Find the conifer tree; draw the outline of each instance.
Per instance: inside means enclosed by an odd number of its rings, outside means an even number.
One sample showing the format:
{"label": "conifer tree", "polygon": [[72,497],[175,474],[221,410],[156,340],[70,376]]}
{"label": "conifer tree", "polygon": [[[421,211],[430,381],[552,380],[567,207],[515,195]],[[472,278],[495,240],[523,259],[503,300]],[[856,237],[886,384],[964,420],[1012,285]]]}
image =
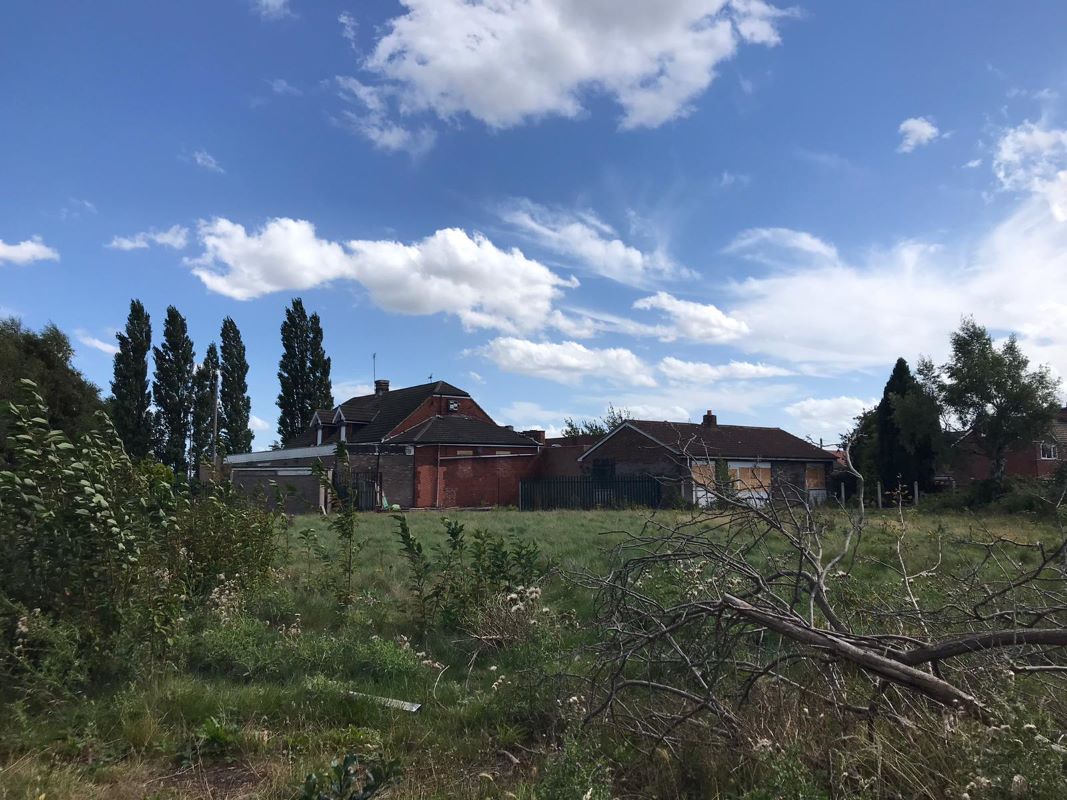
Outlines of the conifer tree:
{"label": "conifer tree", "polygon": [[215,343],[210,343],[203,361],[197,368],[194,376],[193,403],[191,423],[190,453],[189,457],[191,468],[195,472],[201,463],[213,460],[218,451],[219,374],[220,369],[218,352]]}
{"label": "conifer tree", "polygon": [[226,317],[223,322],[221,332],[221,384],[219,424],[219,446],[222,452],[228,454],[246,453],[251,451],[253,435],[250,428],[251,402],[248,393],[247,380],[248,366],[245,347],[239,329],[232,318]]}
{"label": "conifer tree", "polygon": [[884,488],[909,490],[916,480],[926,489],[932,484],[941,439],[940,410],[936,400],[914,377],[906,361],[899,357],[884,390],[883,396],[875,411],[876,445],[876,457],[879,477]]}
{"label": "conifer tree", "polygon": [[131,300],[125,331],[117,334],[119,352],[114,355],[113,369],[111,409],[114,425],[130,458],[145,458],[151,454],[153,442],[153,421],[150,407],[151,399],[148,377],[148,353],[151,347],[151,328],[150,317],[139,300]]}
{"label": "conifer tree", "polygon": [[278,375],[280,386],[278,405],[280,410],[278,431],[282,446],[286,445],[307,427],[316,409],[333,406],[332,387],[330,376],[331,363],[324,350],[321,323],[317,313],[308,317],[300,298],[295,298],[287,310],[281,329],[283,352],[279,365]]}
{"label": "conifer tree", "polygon": [[186,321],[174,306],[168,306],[161,347],[153,348],[155,367],[152,389],[156,410],[155,417],[156,453],[159,460],[173,469],[176,476],[188,475],[188,446],[193,399],[193,378],[195,366],[195,356]]}

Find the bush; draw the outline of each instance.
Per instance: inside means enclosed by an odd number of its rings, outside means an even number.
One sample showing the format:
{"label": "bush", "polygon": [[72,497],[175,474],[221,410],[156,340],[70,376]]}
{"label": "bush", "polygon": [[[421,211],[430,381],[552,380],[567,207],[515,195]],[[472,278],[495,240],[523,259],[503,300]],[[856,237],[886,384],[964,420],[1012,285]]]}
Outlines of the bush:
{"label": "bush", "polygon": [[[159,655],[169,647],[182,617],[224,584],[241,593],[265,583],[274,554],[275,516],[241,503],[228,488],[217,488],[195,497],[174,488],[171,470],[156,464],[131,462],[104,413],[97,414],[97,427],[74,442],[47,424],[47,411],[31,382],[23,381],[27,403],[8,405],[7,461],[0,476],[0,594],[0,674],[8,686],[17,686],[34,671],[45,668],[52,675],[65,662],[71,688],[95,671],[116,664],[124,643],[148,642],[151,655]],[[42,638],[32,651],[16,651],[19,621],[30,609],[37,630],[49,630],[54,654]]]}

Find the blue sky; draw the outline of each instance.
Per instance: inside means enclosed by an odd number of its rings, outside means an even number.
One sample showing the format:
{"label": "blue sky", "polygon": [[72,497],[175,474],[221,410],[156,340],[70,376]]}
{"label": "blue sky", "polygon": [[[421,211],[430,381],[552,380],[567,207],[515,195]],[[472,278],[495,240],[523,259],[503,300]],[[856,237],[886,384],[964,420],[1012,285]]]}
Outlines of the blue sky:
{"label": "blue sky", "polygon": [[349,0],[218,0],[180,3],[7,3],[0,35],[0,309],[38,327],[52,320],[75,338],[78,367],[106,390],[115,330],[123,325],[131,296],[145,302],[159,331],[168,303],[186,314],[199,354],[217,335],[223,316],[234,316],[248,344],[257,446],[274,440],[278,329],[285,305],[297,294],[323,318],[338,401],[371,383],[371,356],[396,387],[442,377],[468,389],[502,423],[553,428],[566,416],[600,415],[610,401],[650,418],[694,419],[712,407],[722,422],[775,425],[829,441],[878,394],[896,357],[944,356],[948,334],[968,312],[1000,336],[1016,332],[1034,361],[1067,371],[1067,6],[1060,2],[1002,3],[803,2],[791,7],[752,0]]}

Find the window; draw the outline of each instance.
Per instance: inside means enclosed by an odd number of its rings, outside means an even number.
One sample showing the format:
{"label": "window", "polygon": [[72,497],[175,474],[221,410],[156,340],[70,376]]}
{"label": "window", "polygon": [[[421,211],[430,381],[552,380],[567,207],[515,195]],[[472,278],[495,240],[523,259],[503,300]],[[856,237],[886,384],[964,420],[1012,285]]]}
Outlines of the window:
{"label": "window", "polygon": [[1055,443],[1042,442],[1040,445],[1040,460],[1058,460],[1058,449]]}
{"label": "window", "polygon": [[459,400],[449,400],[447,404],[447,410],[450,412],[455,412],[459,411],[460,405]]}

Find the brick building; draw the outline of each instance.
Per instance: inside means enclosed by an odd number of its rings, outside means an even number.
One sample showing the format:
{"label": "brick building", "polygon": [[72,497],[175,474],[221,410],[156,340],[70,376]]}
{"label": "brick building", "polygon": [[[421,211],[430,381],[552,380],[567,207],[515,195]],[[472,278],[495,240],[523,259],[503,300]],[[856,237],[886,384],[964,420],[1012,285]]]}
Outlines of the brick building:
{"label": "brick building", "polygon": [[[1067,459],[1067,407],[1059,411],[1046,436],[1032,441],[1020,442],[1007,452],[1005,462],[1005,476],[1040,478],[1051,478]],[[972,434],[966,434],[955,445],[953,477],[958,485],[988,479],[991,473],[991,460],[977,447]]]}
{"label": "brick building", "polygon": [[734,491],[759,503],[785,492],[802,491],[815,503],[826,500],[828,477],[835,459],[834,454],[778,428],[718,424],[716,416],[709,410],[700,424],[662,421],[630,420],[623,423],[578,457],[583,474],[603,477],[649,475],[660,478],[678,501],[706,505],[712,500],[704,487],[715,485],[717,462],[725,462]]}
{"label": "brick building", "polygon": [[308,428],[283,449],[228,456],[223,466],[236,487],[245,493],[268,492],[271,481],[291,492],[285,508],[295,513],[325,507],[329,498],[311,469],[318,462],[332,472],[339,442],[347,449],[352,474],[365,494],[374,493],[372,505],[395,504],[407,509],[463,506],[516,505],[520,480],[530,474],[545,437],[542,431],[519,432],[496,424],[466,391],[442,381],[390,391],[389,381],[377,380],[373,394],[352,398],[334,408],[317,410]]}

